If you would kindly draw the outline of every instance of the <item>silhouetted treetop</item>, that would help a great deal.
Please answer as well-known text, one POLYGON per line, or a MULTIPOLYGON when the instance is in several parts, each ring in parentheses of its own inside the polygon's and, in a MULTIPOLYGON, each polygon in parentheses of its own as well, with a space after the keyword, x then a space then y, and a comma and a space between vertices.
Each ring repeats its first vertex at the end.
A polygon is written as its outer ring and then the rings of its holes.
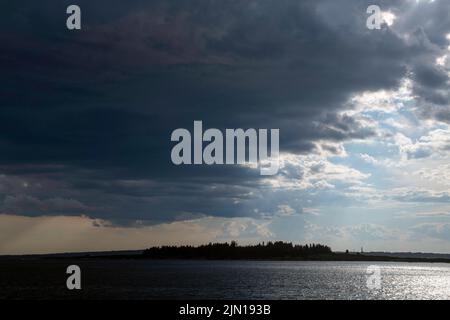
POLYGON ((270 242, 255 245, 239 246, 234 240, 230 243, 212 243, 195 247, 193 246, 170 246, 154 247, 144 250, 143 255, 148 258, 159 259, 274 259, 278 258, 285 259, 303 259, 312 256, 324 255, 332 253, 331 248, 325 245, 318 244, 296 245, 282 241, 270 242))

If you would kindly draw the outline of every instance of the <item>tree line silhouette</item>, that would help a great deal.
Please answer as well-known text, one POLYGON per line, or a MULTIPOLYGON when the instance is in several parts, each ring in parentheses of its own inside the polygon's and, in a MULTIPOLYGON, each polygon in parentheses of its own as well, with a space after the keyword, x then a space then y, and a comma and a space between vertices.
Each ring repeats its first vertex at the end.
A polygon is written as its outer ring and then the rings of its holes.
POLYGON ((325 245, 318 244, 294 245, 290 243, 280 241, 263 243, 255 245, 239 246, 234 240, 230 243, 210 243, 206 245, 201 245, 196 247, 192 246, 170 246, 152 247, 143 251, 143 256, 147 258, 158 259, 306 259, 314 256, 327 255, 332 253, 331 248, 325 245))

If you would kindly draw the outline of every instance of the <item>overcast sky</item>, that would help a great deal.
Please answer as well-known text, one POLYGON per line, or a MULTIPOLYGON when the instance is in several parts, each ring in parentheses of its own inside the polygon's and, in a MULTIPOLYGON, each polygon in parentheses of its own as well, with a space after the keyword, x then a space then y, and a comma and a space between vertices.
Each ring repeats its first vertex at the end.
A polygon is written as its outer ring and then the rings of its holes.
POLYGON ((399 1, 267 0, 121 1, 117 0, 37 1, 28 0, 0 3, 0 254, 146 248, 151 245, 236 240, 241 243, 275 240, 324 243, 336 250, 372 250, 450 252, 450 82, 450 1, 407 0, 399 1), (280 128, 281 169, 276 176, 261 176, 258 169, 242 166, 174 166, 171 161, 171 132, 178 127, 193 130, 193 120, 202 120, 204 128, 280 128), (66 7, 76 2, 82 9, 82 30, 70 31, 66 29, 66 7), (368 5, 380 5, 385 20, 380 30, 369 30, 366 25, 368 5))

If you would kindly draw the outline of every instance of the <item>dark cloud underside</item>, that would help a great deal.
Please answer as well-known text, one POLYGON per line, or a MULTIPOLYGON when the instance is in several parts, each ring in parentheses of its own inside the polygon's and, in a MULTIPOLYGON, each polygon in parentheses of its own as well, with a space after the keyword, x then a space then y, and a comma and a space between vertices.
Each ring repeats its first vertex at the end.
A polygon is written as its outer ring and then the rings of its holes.
MULTIPOLYGON (((124 223, 128 220, 164 221, 201 215, 254 216, 246 201, 259 196, 256 191, 263 192, 258 174, 249 169, 228 167, 174 167, 170 161, 170 132, 179 127, 191 128, 194 120, 202 120, 206 127, 229 128, 280 128, 281 151, 300 154, 315 152, 315 141, 339 142, 370 137, 375 133, 356 119, 339 113, 353 94, 363 91, 395 88, 407 72, 414 71, 416 88, 430 94, 428 100, 436 103, 447 97, 431 96, 436 88, 445 87, 448 76, 428 65, 427 58, 442 46, 441 30, 449 28, 441 24, 422 30, 429 42, 407 41, 385 25, 381 31, 371 32, 365 26, 367 2, 342 1, 338 6, 334 1, 198 1, 77 1, 82 9, 83 30, 71 33, 65 27, 67 1, 25 1, 1 4, 0 105, 0 134, 2 183, 0 211, 29 215, 82 213, 124 223)), ((394 11, 403 8, 405 1, 390 5, 394 11)))

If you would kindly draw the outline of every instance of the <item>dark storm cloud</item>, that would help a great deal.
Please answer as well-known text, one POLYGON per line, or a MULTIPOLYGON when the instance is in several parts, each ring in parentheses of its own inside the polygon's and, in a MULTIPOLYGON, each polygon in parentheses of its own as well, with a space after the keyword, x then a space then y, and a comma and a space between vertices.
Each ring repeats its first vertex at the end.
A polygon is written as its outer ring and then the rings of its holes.
POLYGON ((436 68, 432 68, 428 65, 419 65, 414 71, 416 83, 425 87, 432 88, 441 88, 446 86, 448 79, 447 73, 442 70, 436 68))
MULTIPOLYGON (((237 168, 174 167, 170 161, 170 132, 179 127, 191 129, 194 120, 202 120, 205 127, 228 128, 280 128, 281 151, 297 153, 315 152, 315 141, 337 142, 370 137, 375 133, 352 117, 338 114, 351 95, 361 91, 395 88, 408 70, 408 64, 427 55, 429 48, 419 41, 408 43, 385 25, 381 31, 368 31, 365 26, 367 2, 301 1, 172 1, 77 1, 82 9, 83 29, 72 33, 65 29, 65 11, 68 1, 25 1, 18 4, 1 4, 1 98, 0 161, 5 182, 14 185, 14 189, 2 190, 2 212, 26 214, 86 214, 116 221, 131 219, 162 221, 197 215, 249 216, 253 214, 245 201, 260 196, 260 177, 253 170, 237 168)), ((446 78, 439 70, 416 67, 418 88, 445 84, 446 78)), ((441 32, 442 26, 435 26, 426 32, 441 32)), ((442 38, 427 36, 438 43, 442 38)), ((328 151, 338 150, 329 144, 328 151)))
POLYGON ((423 52, 410 62, 410 70, 414 80, 413 88, 415 96, 418 98, 419 106, 418 114, 425 118, 430 118, 449 123, 448 117, 450 100, 447 67, 448 69, 448 59, 445 65, 441 66, 436 64, 436 59, 442 57, 448 53, 450 28, 450 17, 448 13, 450 9, 450 2, 443 0, 438 0, 434 1, 421 1, 414 4, 410 1, 403 1, 393 4, 394 10, 398 15, 394 28, 398 33, 403 34, 411 46, 422 46, 423 52))

